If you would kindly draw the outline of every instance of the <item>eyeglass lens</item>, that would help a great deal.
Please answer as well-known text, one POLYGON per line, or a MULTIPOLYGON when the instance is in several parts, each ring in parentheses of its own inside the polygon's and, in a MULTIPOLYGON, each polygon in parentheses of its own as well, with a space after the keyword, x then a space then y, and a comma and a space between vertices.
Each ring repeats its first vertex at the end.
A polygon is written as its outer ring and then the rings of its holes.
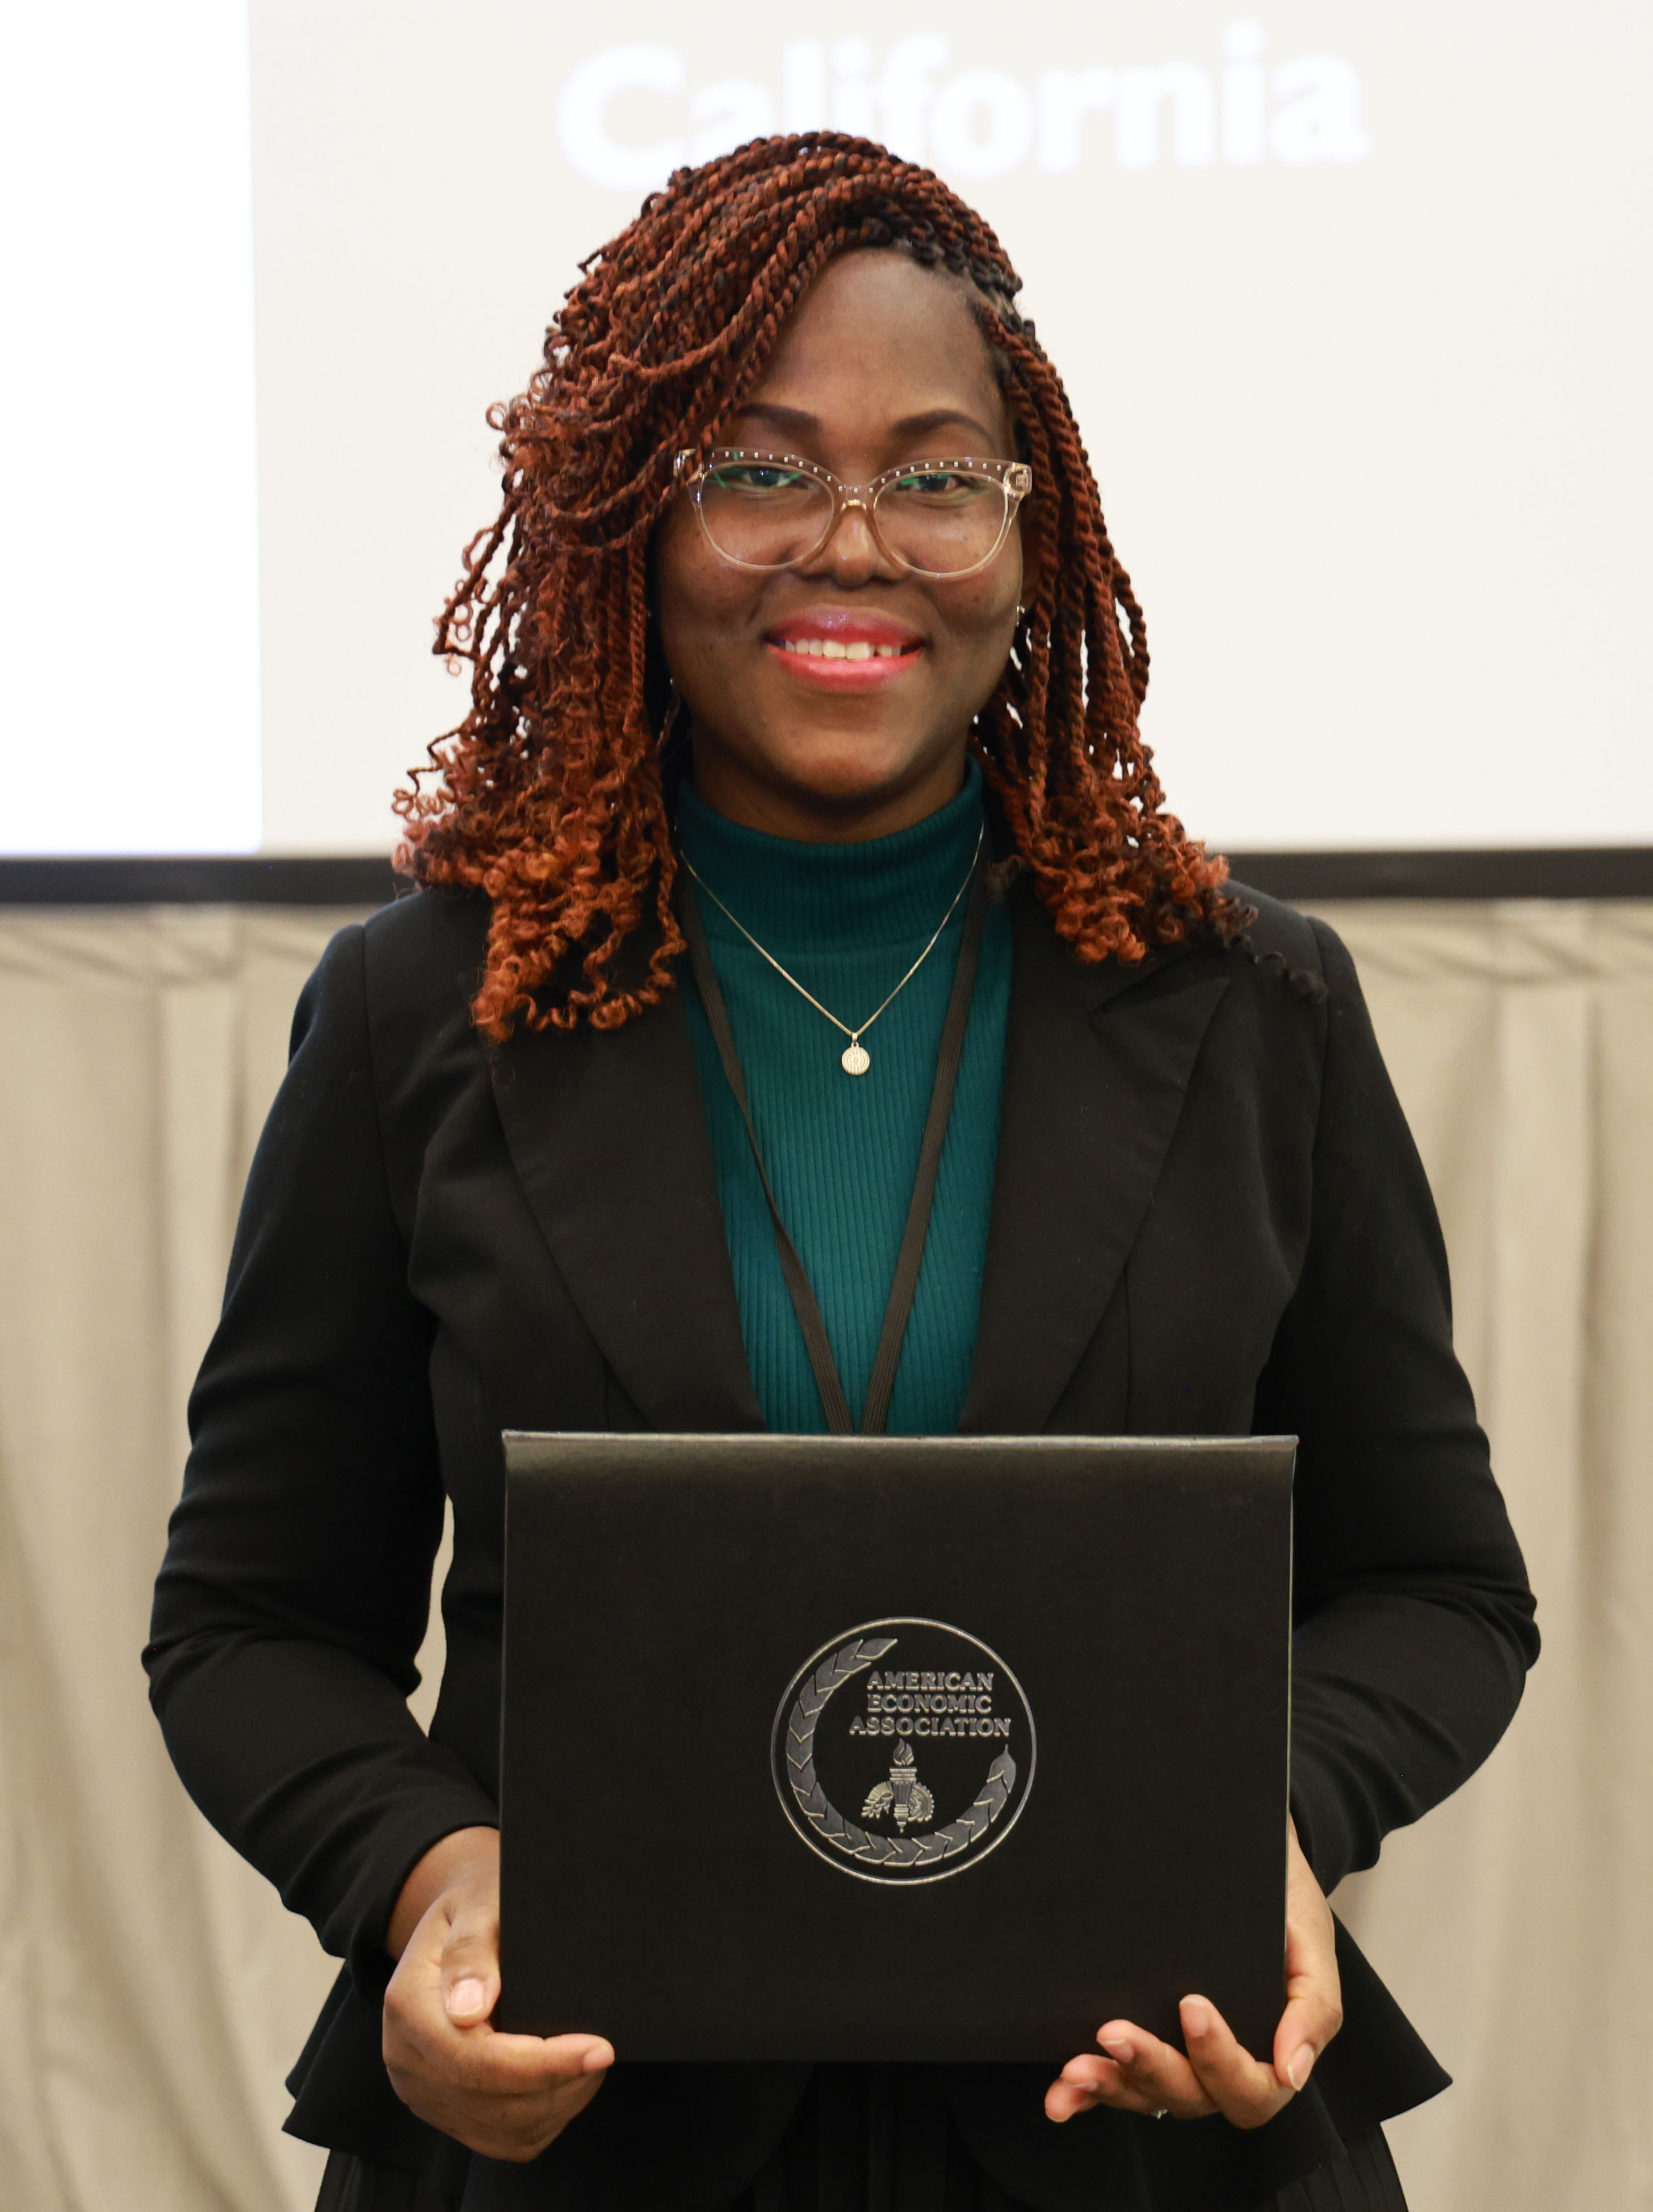
MULTIPOLYGON (((720 464, 708 471, 700 487, 701 514, 714 547, 731 560, 752 567, 781 568, 807 558, 818 550, 831 525, 834 496, 825 482, 777 463, 746 460, 720 464)), ((880 486, 872 505, 877 532, 891 556, 914 568, 938 576, 960 573, 978 566, 993 554, 1004 532, 1007 501, 997 478, 965 471, 938 469, 905 474, 880 486)))

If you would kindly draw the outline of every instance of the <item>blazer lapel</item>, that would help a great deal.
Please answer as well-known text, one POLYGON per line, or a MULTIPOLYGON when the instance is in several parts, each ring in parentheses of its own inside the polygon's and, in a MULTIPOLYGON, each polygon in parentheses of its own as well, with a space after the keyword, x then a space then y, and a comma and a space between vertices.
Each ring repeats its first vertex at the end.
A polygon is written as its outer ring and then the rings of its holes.
POLYGON ((1151 986, 1182 957, 1181 947, 1133 971, 1109 964, 1085 969, 1073 960, 1033 897, 1024 890, 1013 897, 1014 965, 998 1156, 975 1355, 960 1429, 971 1433, 1030 1434, 1042 1431, 1099 1323, 1148 1209, 1205 1032, 1228 983, 1219 976, 1151 986))
POLYGON ((738 1310, 689 1030, 679 994, 614 1030, 518 1033, 496 1056, 493 1086, 512 1159, 553 1258, 608 1363, 648 1424, 659 1430, 751 1431, 764 1425, 743 1346, 738 1310))

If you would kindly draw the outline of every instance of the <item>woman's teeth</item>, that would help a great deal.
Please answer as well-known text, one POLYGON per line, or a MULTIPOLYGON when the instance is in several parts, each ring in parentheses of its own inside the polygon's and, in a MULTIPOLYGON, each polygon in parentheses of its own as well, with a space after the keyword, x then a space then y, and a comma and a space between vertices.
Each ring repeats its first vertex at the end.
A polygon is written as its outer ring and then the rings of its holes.
POLYGON ((842 641, 816 637, 799 637, 777 641, 783 650, 819 658, 864 661, 874 657, 899 658, 911 648, 902 645, 875 645, 861 641, 846 642, 842 641))

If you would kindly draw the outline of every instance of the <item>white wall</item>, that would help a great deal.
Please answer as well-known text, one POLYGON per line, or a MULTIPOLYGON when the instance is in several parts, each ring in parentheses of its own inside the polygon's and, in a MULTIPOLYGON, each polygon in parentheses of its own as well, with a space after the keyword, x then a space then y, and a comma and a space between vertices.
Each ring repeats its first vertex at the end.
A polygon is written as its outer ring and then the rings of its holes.
POLYGON ((0 203, 5 209, 0 283, 8 330, 0 354, 0 851, 230 851, 257 847, 260 818, 252 235, 246 9, 234 0, 62 0, 7 10, 0 47, 0 203))

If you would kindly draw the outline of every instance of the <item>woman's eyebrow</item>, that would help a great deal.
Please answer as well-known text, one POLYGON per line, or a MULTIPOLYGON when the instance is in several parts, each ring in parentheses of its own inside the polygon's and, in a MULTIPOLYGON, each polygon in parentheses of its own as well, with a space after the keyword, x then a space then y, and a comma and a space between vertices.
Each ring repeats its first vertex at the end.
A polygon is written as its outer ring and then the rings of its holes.
MULTIPOLYGON (((960 426, 970 433, 987 448, 998 442, 994 433, 978 419, 961 410, 944 406, 903 417, 890 424, 887 435, 896 441, 925 436, 948 426, 960 426)), ((737 420, 755 418, 776 429, 800 437, 820 434, 823 425, 820 418, 809 411, 773 402, 751 401, 735 410, 737 420)))

